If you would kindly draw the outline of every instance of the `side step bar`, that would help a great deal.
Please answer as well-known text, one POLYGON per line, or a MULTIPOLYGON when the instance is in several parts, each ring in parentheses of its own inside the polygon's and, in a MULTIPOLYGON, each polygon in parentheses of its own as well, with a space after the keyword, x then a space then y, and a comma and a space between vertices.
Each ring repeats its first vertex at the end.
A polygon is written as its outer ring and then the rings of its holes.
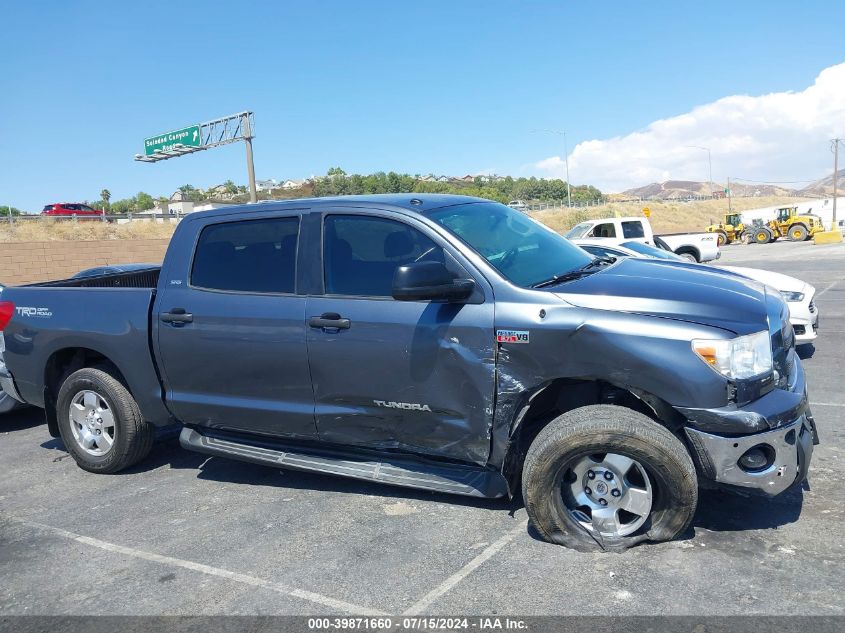
POLYGON ((256 445, 231 439, 202 434, 198 430, 184 427, 180 435, 180 444, 186 449, 214 456, 224 457, 274 467, 322 473, 419 489, 477 497, 495 498, 507 495, 507 483, 500 473, 480 468, 395 458, 376 461, 372 457, 329 451, 309 451, 301 447, 289 448, 282 445, 256 445))

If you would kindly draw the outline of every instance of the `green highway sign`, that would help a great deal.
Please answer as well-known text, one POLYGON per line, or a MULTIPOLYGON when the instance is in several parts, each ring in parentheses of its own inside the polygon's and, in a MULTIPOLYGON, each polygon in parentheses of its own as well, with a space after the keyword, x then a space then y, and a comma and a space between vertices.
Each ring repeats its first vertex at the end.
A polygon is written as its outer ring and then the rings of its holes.
POLYGON ((199 125, 195 125, 180 130, 169 132, 145 139, 144 143, 145 149, 145 154, 149 156, 159 151, 163 151, 172 150, 178 144, 190 147, 198 147, 202 145, 199 125))

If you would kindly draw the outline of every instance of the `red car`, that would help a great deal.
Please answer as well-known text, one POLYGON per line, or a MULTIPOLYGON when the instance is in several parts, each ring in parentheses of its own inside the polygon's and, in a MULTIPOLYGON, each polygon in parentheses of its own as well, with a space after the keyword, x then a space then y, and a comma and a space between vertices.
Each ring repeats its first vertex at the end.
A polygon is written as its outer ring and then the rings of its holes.
POLYGON ((70 216, 74 215, 81 216, 100 216, 102 212, 87 205, 78 203, 57 203, 45 205, 40 215, 53 216, 70 216))

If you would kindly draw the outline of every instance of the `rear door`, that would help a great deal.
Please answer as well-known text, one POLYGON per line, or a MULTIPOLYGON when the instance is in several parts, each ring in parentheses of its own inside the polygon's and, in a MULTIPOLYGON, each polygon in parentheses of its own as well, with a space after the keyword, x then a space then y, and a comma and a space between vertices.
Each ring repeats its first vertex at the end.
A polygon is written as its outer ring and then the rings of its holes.
POLYGON ((180 270, 188 270, 187 278, 167 278, 155 303, 153 318, 157 320, 157 350, 170 409, 185 424, 296 438, 315 438, 314 407, 305 340, 305 297, 296 293, 296 262, 301 214, 274 217, 262 214, 251 219, 235 219, 228 215, 204 226, 199 235, 192 253, 174 253, 174 257, 185 257, 180 270))
POLYGON ((617 238, 617 233, 616 226, 612 221, 596 224, 586 237, 607 238, 617 238))
POLYGON ((635 241, 642 242, 647 244, 651 243, 649 232, 646 231, 646 228, 642 220, 626 220, 621 222, 622 238, 631 241, 635 241))
POLYGON ((490 448, 489 429, 492 419, 495 382, 495 342, 492 291, 480 275, 473 275, 441 238, 411 218, 376 210, 344 211, 329 212, 323 217, 322 244, 324 259, 323 295, 310 296, 307 305, 309 358, 315 393, 317 425, 321 441, 379 449, 393 449, 486 464, 490 448), (393 274, 397 266, 416 261, 443 261, 458 278, 473 277, 480 288, 469 303, 457 304, 394 300, 391 295, 393 274), (337 327, 325 327, 326 319, 335 321, 337 327))

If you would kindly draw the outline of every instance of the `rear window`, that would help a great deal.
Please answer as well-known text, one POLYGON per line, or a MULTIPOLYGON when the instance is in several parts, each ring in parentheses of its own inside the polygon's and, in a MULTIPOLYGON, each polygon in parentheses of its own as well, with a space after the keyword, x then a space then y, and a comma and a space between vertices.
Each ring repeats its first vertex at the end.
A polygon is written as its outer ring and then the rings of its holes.
POLYGON ((295 293, 295 269, 299 222, 298 217, 259 220, 241 221, 211 225, 203 229, 195 252, 191 275, 191 284, 196 287, 218 290, 260 293, 295 293))
POLYGON ((631 239, 642 238, 645 236, 642 221, 622 221, 623 238, 631 239))

